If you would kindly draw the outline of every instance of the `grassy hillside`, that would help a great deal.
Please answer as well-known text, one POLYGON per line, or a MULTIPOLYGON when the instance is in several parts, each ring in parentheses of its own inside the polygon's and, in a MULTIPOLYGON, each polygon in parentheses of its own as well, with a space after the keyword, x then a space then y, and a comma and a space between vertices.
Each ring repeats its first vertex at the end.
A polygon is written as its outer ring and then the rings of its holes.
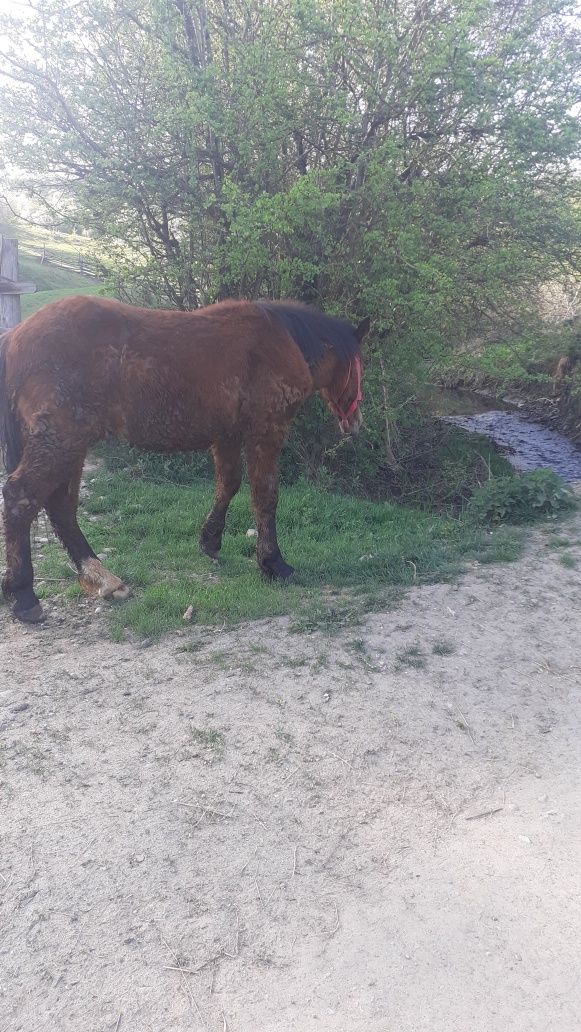
POLYGON ((36 293, 22 296, 21 301, 23 319, 48 303, 64 297, 79 294, 97 294, 103 289, 99 280, 47 262, 43 263, 39 259, 44 246, 51 255, 66 264, 76 264, 79 254, 87 258, 91 257, 91 241, 86 238, 72 234, 57 233, 24 224, 0 222, 0 234, 19 239, 19 274, 21 279, 33 282, 37 287, 36 293))

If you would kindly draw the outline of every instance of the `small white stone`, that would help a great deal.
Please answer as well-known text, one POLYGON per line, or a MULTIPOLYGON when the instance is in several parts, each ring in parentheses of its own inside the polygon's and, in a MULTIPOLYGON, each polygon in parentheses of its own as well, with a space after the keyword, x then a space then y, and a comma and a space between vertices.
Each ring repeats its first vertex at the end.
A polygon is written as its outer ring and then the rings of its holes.
POLYGON ((258 532, 255 528, 251 528, 247 530, 246 535, 249 538, 254 538, 258 537, 258 532))

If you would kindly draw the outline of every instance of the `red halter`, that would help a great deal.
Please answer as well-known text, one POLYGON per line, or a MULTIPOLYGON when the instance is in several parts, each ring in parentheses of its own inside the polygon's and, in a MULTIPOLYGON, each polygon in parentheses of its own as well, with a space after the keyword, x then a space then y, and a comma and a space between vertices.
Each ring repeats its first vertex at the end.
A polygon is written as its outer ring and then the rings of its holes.
POLYGON ((350 363, 346 381, 337 402, 331 401, 332 408, 341 425, 342 429, 348 429, 350 417, 353 415, 362 399, 361 385, 362 373, 361 356, 357 354, 350 363), (345 411, 342 408, 340 402, 349 385, 353 366, 355 366, 357 385, 356 396, 345 411))

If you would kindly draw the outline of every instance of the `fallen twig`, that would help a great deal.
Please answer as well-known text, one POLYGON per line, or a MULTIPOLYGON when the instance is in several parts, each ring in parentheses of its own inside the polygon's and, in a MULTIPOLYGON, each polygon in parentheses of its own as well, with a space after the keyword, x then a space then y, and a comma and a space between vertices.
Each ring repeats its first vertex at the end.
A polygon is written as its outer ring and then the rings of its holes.
POLYGON ((465 820, 473 820, 482 818, 490 816, 503 810, 504 808, 503 804, 475 814, 470 814, 465 816, 465 820))

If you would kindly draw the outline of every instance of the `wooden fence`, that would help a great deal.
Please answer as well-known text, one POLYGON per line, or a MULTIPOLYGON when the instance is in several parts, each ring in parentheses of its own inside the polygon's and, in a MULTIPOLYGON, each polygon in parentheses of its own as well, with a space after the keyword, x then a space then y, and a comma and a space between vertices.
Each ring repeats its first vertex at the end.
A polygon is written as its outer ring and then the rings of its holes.
POLYGON ((40 251, 24 247, 21 248, 21 253, 37 260, 42 264, 49 264, 55 267, 74 272, 92 278, 100 278, 102 275, 102 269, 95 260, 89 259, 79 251, 76 256, 72 255, 68 261, 69 256, 65 259, 62 254, 50 251, 45 245, 40 251))

